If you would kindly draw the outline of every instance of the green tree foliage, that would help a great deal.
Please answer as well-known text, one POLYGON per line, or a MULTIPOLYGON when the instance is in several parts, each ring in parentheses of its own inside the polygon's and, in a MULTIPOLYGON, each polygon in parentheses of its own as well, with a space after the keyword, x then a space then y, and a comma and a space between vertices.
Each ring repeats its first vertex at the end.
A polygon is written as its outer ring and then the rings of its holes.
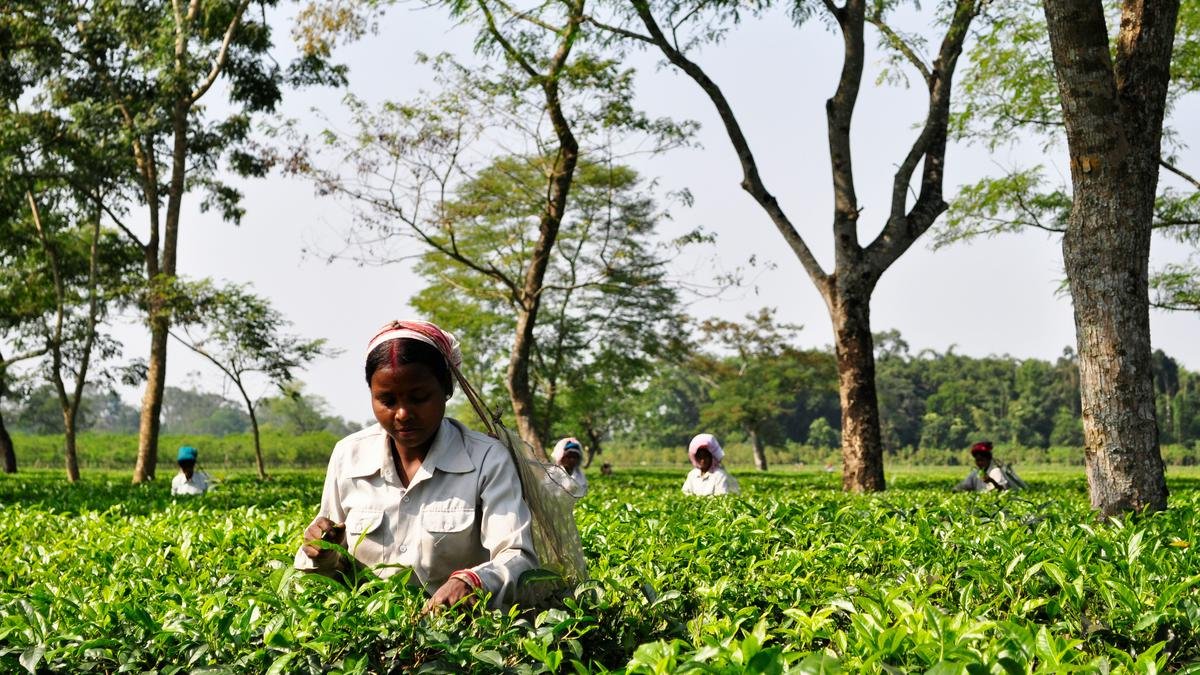
POLYGON ((246 176, 264 176, 271 163, 251 137, 256 116, 273 111, 286 84, 341 83, 343 74, 316 55, 306 55, 285 70, 271 55, 272 37, 266 15, 277 0, 195 0, 188 2, 101 0, 84 4, 54 0, 45 2, 20 2, 0 16, 0 48, 6 65, 0 75, 6 90, 19 90, 34 113, 51 121, 45 125, 76 131, 54 137, 57 145, 65 145, 73 138, 86 138, 91 170, 79 188, 138 252, 144 265, 140 304, 148 316, 152 335, 134 481, 153 478, 157 459, 157 436, 166 368, 166 344, 172 309, 168 300, 175 277, 183 197, 202 192, 202 209, 214 209, 236 223, 243 216, 240 191, 223 178, 230 172, 246 176), (144 215, 146 235, 140 236, 130 217, 144 215), (207 105, 218 96, 224 105, 207 105))
MULTIPOLYGON (((1041 0, 1013 0, 991 4, 980 22, 982 31, 969 51, 969 63, 951 122, 952 135, 961 140, 980 143, 992 151, 1034 142, 1043 150, 1065 147, 1065 132, 1041 0)), ((1001 175, 988 177, 962 187, 952 203, 946 220, 935 229, 935 246, 1032 229, 1059 234, 1065 232, 1072 202, 1069 186, 1054 181, 1055 167, 1036 163, 1009 167, 1001 175)), ((1162 178, 1155 210, 1155 230, 1162 236, 1193 246, 1200 244, 1200 181, 1196 177, 1199 166, 1189 166, 1188 145, 1199 140, 1173 130, 1172 113, 1185 98, 1194 99, 1200 90, 1200 4, 1185 2, 1180 5, 1173 55, 1163 138, 1162 178)), ((1165 265, 1152 275, 1153 305, 1168 310, 1199 310, 1200 271, 1194 263, 1165 265)), ((1120 9, 1116 3, 1109 3, 1109 27, 1120 24, 1120 9)))
POLYGON ((625 424, 615 434, 621 441, 658 447, 685 448, 692 435, 703 432, 715 433, 724 442, 746 438, 755 446, 757 461, 766 464, 766 445, 805 440, 816 419, 824 419, 827 426, 837 426, 839 408, 836 365, 833 355, 825 351, 798 349, 793 345, 799 326, 776 323, 773 310, 764 309, 740 323, 712 320, 680 328, 688 336, 682 353, 659 365, 645 387, 630 401, 625 424))
POLYGON ((238 285, 216 286, 207 281, 187 285, 187 306, 171 336, 216 367, 237 391, 243 400, 254 438, 259 477, 265 480, 266 474, 259 437, 259 425, 256 410, 262 395, 257 391, 262 385, 299 393, 293 388, 295 372, 318 358, 337 353, 325 346, 325 339, 306 340, 287 331, 292 324, 265 299, 252 293, 247 287, 238 285))
MULTIPOLYGON (((87 384, 112 376, 102 366, 119 352, 119 345, 104 334, 103 325, 108 314, 130 304, 138 260, 115 229, 102 227, 97 197, 112 192, 101 166, 108 143, 103 131, 96 133, 56 110, 37 110, 45 95, 32 84, 39 69, 18 59, 4 65, 0 114, 0 169, 7 181, 0 194, 0 257, 9 265, 0 287, 0 333, 17 353, 0 364, 0 375, 8 372, 4 365, 43 354, 37 368, 54 387, 63 419, 67 476, 72 481, 79 479, 75 448, 76 422, 87 384)), ((11 32, 0 38, 0 50, 5 50, 15 38, 11 32)))
POLYGON ((814 419, 808 430, 807 443, 815 448, 824 449, 833 449, 840 446, 840 436, 836 429, 835 430, 824 417, 814 419))
MULTIPOLYGON (((537 411, 534 353, 548 270, 564 220, 571 208, 577 167, 581 161, 600 162, 605 155, 598 148, 649 139, 649 144, 634 148, 642 152, 679 142, 687 134, 684 126, 648 118, 633 106, 632 72, 618 60, 587 51, 584 0, 555 1, 526 9, 487 0, 478 2, 438 2, 457 20, 478 29, 477 50, 500 65, 469 68, 443 57, 435 61, 445 91, 432 99, 412 105, 384 104, 378 113, 367 110, 360 101, 350 100, 356 128, 350 135, 327 130, 323 139, 325 152, 337 156, 334 169, 317 167, 310 152, 303 151, 292 161, 293 170, 313 177, 321 190, 351 199, 360 218, 361 245, 354 252, 377 263, 395 260, 383 247, 409 237, 482 276, 503 282, 513 321, 505 383, 518 434, 539 450, 546 432, 544 411, 537 411), (475 174, 487 170, 499 147, 527 148, 521 155, 539 168, 525 195, 541 195, 536 201, 518 200, 529 237, 517 247, 525 256, 515 276, 487 266, 459 247, 455 219, 447 214, 462 185, 481 185, 475 174), (530 203, 538 206, 531 214, 524 211, 530 203)), ((358 34, 362 24, 347 17, 388 3, 316 3, 302 32, 327 48, 319 36, 328 29, 358 34)), ((407 245, 400 257, 413 255, 407 245)))
POLYGON ((167 386, 165 390, 162 416, 164 433, 173 434, 198 434, 221 437, 231 434, 244 432, 249 429, 249 419, 247 413, 237 403, 220 394, 193 389, 167 386))
MULTIPOLYGON (((621 401, 645 383, 657 361, 675 349, 680 316, 677 282, 668 276, 667 262, 694 237, 667 244, 656 243, 657 227, 665 216, 651 197, 653 186, 628 167, 611 162, 594 162, 584 159, 576 169, 570 209, 566 212, 546 271, 540 319, 534 334, 531 374, 542 444, 559 435, 587 436, 592 453, 626 414, 621 401)), ((438 238, 438 247, 423 254, 416 268, 428 284, 411 302, 423 315, 456 327, 472 346, 471 374, 493 398, 504 390, 503 374, 519 302, 513 293, 529 257, 544 196, 538 190, 544 164, 541 158, 512 156, 495 159, 459 188, 456 200, 447 203, 443 212, 453 231, 438 238), (440 249, 452 246, 458 255, 446 255, 440 249)))
POLYGON ((322 397, 315 394, 305 393, 301 382, 293 381, 283 386, 279 395, 262 398, 256 411, 263 427, 273 429, 288 434, 298 435, 325 432, 341 437, 357 430, 361 427, 329 413, 329 403, 322 397))
POLYGON ((700 409, 700 424, 714 433, 728 435, 734 433, 746 436, 754 447, 756 468, 766 471, 765 442, 782 440, 783 432, 782 421, 794 411, 797 400, 796 392, 805 390, 822 380, 827 384, 832 373, 818 371, 793 344, 800 326, 775 323, 774 310, 764 309, 756 314, 748 315, 744 324, 710 319, 701 324, 702 341, 710 350, 698 354, 693 366, 709 388, 707 401, 700 409))
MULTIPOLYGON (((917 451, 960 450, 985 437, 1000 445, 1031 448, 1080 447, 1083 443, 1077 359, 1069 347, 1055 362, 1006 356, 970 357, 957 354, 953 348, 943 353, 926 350, 914 355, 895 331, 876 336, 881 415, 888 455, 910 457, 917 451)), ((715 350, 715 342, 699 345, 693 360, 660 369, 636 400, 627 426, 616 435, 623 444, 682 448, 693 433, 708 430, 736 440, 749 436, 745 428, 729 423, 751 409, 742 399, 761 395, 767 399, 765 428, 768 443, 813 443, 811 429, 837 425, 836 369, 829 352, 790 350, 792 365, 780 364, 782 374, 798 367, 800 377, 791 381, 790 397, 761 392, 722 376, 739 372, 740 362, 726 350, 715 350), (715 431, 705 424, 723 422, 715 431), (723 391, 713 385, 727 382, 723 391)), ((1189 446, 1200 441, 1200 377, 1160 351, 1155 356, 1157 403, 1162 443, 1189 446)), ((941 455, 928 461, 958 461, 960 457, 941 455)), ((1055 456, 1055 462, 1073 459, 1055 456)))

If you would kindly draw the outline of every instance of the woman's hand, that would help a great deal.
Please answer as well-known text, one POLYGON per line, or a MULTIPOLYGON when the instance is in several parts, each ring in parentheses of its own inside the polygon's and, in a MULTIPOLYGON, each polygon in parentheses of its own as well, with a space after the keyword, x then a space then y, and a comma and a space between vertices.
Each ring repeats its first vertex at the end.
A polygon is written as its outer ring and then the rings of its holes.
POLYGON ((313 542, 322 540, 345 547, 345 523, 338 524, 325 517, 320 517, 306 529, 304 536, 305 544, 302 548, 303 552, 310 558, 316 560, 325 559, 332 555, 337 553, 329 549, 317 546, 313 542))
POLYGON ((452 577, 443 584, 426 603, 422 611, 422 615, 438 611, 445 607, 452 606, 465 599, 467 606, 472 606, 477 600, 473 587, 461 579, 452 577))

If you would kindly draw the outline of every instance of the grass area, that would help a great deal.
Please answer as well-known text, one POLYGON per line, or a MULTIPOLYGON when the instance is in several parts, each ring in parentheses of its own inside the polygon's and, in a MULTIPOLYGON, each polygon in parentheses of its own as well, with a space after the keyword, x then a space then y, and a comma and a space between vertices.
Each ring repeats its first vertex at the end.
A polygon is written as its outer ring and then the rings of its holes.
POLYGON ((291 557, 320 497, 322 471, 279 471, 263 484, 247 473, 213 471, 222 481, 215 492, 195 499, 172 498, 167 481, 131 487, 128 473, 89 472, 79 485, 67 486, 56 471, 0 476, 0 506, 8 520, 0 539, 0 672, 390 672, 421 669, 433 672, 866 672, 1003 673, 1045 671, 1200 672, 1200 565, 1195 550, 1200 529, 1200 470, 1170 470, 1171 511, 1101 524, 1091 514, 1080 469, 1022 467, 1032 489, 1012 494, 955 494, 947 491, 966 468, 890 468, 888 492, 868 496, 843 494, 839 475, 810 470, 761 474, 738 470, 744 494, 733 498, 687 498, 679 493, 683 471, 623 469, 610 478, 591 473, 592 490, 576 510, 592 577, 562 608, 536 613, 473 613, 418 619, 422 594, 396 579, 372 580, 354 589, 290 570, 291 557))

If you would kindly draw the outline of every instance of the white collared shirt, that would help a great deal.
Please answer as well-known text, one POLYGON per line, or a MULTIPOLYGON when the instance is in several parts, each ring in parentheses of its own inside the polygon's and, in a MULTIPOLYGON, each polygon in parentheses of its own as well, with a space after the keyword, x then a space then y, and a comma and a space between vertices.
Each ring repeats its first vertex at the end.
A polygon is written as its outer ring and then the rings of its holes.
POLYGON ((683 493, 688 495, 709 496, 728 494, 736 494, 740 492, 740 488, 736 480, 725 471, 723 467, 719 466, 706 473, 702 473, 699 468, 693 468, 687 476, 682 489, 683 493))
MULTIPOLYGON (((469 569, 476 573, 498 606, 510 602, 520 574, 538 565, 533 545, 530 511, 522 497, 521 483, 509 451, 494 438, 472 431, 453 419, 444 418, 429 452, 407 487, 403 485, 392 459, 386 432, 377 424, 345 438, 335 446, 329 464, 318 516, 346 525, 346 547, 358 561, 368 566, 395 565, 413 568, 415 579, 432 595, 456 570, 469 569)), ((316 570, 318 565, 300 550, 294 559, 297 570, 316 570)), ((399 569, 386 566, 374 570, 385 578, 399 569)))
POLYGON ((564 492, 577 500, 587 495, 588 488, 588 482, 581 468, 577 467, 574 471, 568 474, 562 466, 555 464, 546 467, 545 483, 553 489, 564 492))
POLYGON ((997 462, 991 462, 984 472, 977 468, 971 471, 967 478, 955 486, 955 490, 964 491, 984 492, 997 489, 992 483, 984 479, 984 474, 1001 487, 1007 489, 1014 487, 1002 467, 997 462))
POLYGON ((181 470, 172 478, 171 495, 196 495, 203 494, 210 488, 210 479, 207 473, 199 471, 193 471, 190 481, 181 470))

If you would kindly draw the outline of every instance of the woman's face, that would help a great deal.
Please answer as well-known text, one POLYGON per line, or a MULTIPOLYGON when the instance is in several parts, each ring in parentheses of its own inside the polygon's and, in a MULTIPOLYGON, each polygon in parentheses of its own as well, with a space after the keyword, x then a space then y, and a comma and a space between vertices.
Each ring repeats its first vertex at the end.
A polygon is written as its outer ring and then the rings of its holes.
POLYGON ((709 472, 712 466, 712 453, 705 447, 698 450, 695 454, 696 461, 703 474, 709 472))
POLYGON ((411 363, 396 367, 384 366, 375 371, 371 378, 370 387, 373 411, 376 419, 399 448, 420 453, 428 452, 445 414, 446 393, 432 371, 423 364, 411 363))
POLYGON ((578 455, 573 452, 568 452, 563 454, 558 463, 568 474, 573 473, 579 464, 580 458, 578 455))

